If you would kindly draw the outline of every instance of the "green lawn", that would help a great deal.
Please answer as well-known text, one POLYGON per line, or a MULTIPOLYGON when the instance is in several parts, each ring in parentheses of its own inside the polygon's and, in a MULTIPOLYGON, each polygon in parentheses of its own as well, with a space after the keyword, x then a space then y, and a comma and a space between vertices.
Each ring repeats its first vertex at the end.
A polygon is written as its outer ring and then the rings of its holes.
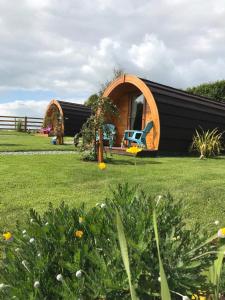
POLYGON ((97 168, 97 164, 92 162, 84 162, 80 161, 78 154, 61 154, 59 155, 9 156, 0 156, 0 228, 5 229, 12 229, 17 219, 21 220, 29 208, 34 208, 41 212, 45 210, 50 200, 54 205, 58 205, 62 200, 72 206, 84 201, 90 206, 102 201, 110 193, 109 186, 114 187, 119 183, 128 182, 133 185, 138 184, 149 194, 154 195, 170 192, 175 197, 183 199, 188 206, 184 214, 190 221, 197 220, 206 224, 215 220, 225 221, 225 207, 224 203, 225 191, 225 157, 203 161, 193 157, 183 158, 137 158, 137 170, 135 167, 133 157, 113 156, 112 160, 108 163, 106 171, 101 171, 97 168))
POLYGON ((49 150, 51 151, 56 150, 74 150, 74 146, 71 143, 73 139, 68 137, 65 138, 65 145, 52 145, 51 142, 51 138, 47 137, 37 136, 31 134, 16 132, 4 131, 0 131, 0 152, 3 151, 28 151, 49 150))

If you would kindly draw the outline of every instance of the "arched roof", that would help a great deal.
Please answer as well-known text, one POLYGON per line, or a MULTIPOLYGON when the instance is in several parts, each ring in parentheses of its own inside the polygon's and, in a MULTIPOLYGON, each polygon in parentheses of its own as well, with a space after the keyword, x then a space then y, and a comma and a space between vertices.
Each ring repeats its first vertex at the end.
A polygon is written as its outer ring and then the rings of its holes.
POLYGON ((109 85, 104 92, 103 97, 110 97, 111 94, 118 88, 125 83, 128 83, 136 87, 144 96, 150 108, 151 112, 151 117, 153 121, 154 125, 153 130, 153 147, 156 151, 158 149, 160 138, 160 122, 158 110, 156 102, 152 93, 150 89, 145 83, 143 80, 133 75, 127 74, 125 74, 119 77, 111 83, 109 85))

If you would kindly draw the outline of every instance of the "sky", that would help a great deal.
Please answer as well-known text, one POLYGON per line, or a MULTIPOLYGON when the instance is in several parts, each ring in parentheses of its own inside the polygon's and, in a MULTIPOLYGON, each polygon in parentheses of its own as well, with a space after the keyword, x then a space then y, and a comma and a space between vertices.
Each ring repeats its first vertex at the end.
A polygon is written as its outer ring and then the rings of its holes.
POLYGON ((185 88, 207 82, 225 79, 225 4, 223 0, 97 0, 79 1, 75 0, 0 0, 0 115, 15 115, 42 116, 51 98, 79 103, 83 103, 88 96, 98 91, 101 84, 110 79, 114 68, 121 69, 126 72, 178 88, 185 88))

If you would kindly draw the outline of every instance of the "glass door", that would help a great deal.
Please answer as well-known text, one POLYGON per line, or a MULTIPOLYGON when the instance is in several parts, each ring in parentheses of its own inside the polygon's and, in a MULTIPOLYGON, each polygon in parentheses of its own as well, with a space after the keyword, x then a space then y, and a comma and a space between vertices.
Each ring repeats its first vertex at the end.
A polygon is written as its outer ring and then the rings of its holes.
POLYGON ((144 97, 141 93, 141 95, 138 95, 132 96, 131 101, 131 106, 130 123, 130 129, 133 130, 142 130, 142 120, 144 101, 144 97))

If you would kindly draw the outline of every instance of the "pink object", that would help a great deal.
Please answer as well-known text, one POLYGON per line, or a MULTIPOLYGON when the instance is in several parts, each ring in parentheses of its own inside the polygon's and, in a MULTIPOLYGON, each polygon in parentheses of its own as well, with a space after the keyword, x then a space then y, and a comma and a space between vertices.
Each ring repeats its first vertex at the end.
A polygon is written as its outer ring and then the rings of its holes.
POLYGON ((53 127, 47 126, 49 127, 43 128, 41 129, 41 133, 45 134, 49 134, 51 132, 52 128, 53 127))

